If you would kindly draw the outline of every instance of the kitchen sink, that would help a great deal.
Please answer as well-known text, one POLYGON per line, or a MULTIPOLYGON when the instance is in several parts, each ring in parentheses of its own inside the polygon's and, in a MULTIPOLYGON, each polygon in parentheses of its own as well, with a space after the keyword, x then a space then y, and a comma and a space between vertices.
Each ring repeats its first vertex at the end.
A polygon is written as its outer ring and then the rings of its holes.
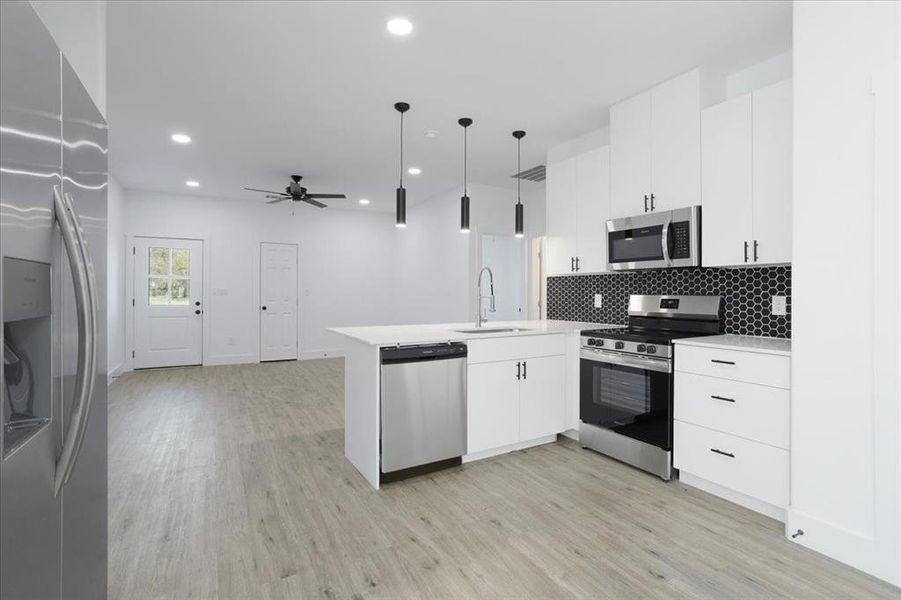
POLYGON ((530 329, 524 328, 498 328, 485 327, 481 328, 477 328, 461 330, 454 330, 457 332, 467 334, 477 334, 500 333, 530 331, 530 329))

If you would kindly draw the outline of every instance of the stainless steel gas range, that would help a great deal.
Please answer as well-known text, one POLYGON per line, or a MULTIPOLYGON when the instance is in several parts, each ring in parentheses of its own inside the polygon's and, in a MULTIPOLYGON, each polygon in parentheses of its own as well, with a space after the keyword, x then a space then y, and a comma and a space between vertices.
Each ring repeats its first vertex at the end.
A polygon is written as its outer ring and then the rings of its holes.
POLYGON ((582 446, 599 452, 669 480, 672 475, 673 339, 716 334, 721 333, 720 296, 671 296, 631 295, 627 328, 581 331, 580 374, 580 439, 582 446))

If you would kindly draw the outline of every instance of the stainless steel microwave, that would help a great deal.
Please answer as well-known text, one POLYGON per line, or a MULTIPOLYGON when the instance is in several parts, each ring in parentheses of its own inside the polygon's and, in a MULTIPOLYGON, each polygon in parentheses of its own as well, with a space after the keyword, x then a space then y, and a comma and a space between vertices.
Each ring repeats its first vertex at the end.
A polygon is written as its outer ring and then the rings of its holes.
POLYGON ((659 269, 659 268, 700 266, 700 205, 672 210, 643 214, 633 217, 607 220, 607 253, 609 270, 659 269))

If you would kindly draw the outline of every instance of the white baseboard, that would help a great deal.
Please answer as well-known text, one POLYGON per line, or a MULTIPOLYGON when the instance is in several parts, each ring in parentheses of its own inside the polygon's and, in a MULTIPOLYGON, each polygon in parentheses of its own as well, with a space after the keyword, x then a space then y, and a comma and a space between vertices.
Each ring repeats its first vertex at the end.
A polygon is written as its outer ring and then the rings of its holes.
POLYGON ((299 357, 299 360, 306 360, 339 357, 344 357, 344 351, 343 347, 338 349, 331 349, 313 350, 302 352, 299 357))
POLYGON ((204 357, 202 366, 215 366, 222 365, 245 364, 259 362, 259 356, 254 354, 236 354, 234 355, 221 355, 208 357, 204 357))
POLYGON ((124 363, 120 363, 113 368, 108 370, 108 386, 116 379, 122 375, 124 368, 124 363))
POLYGON ((576 441, 580 441, 579 435, 579 431, 576 429, 569 429, 561 433, 563 436, 576 441))
POLYGON ((466 463, 520 450, 536 446, 554 442, 557 440, 557 434, 547 436, 496 448, 465 455, 462 458, 462 462, 466 463))
POLYGON ((749 496, 680 470, 678 480, 687 485, 704 491, 784 523, 786 519, 786 508, 776 506, 749 496))

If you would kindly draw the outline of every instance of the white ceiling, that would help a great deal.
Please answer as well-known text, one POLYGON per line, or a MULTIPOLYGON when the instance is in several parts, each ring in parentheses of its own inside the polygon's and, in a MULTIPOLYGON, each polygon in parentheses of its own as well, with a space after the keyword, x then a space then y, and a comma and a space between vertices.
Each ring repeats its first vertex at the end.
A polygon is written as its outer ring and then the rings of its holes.
POLYGON ((789 49, 791 41, 791 2, 304 2, 133 1, 109 3, 108 93, 112 171, 125 187, 262 201, 260 195, 242 191, 242 186, 282 189, 291 173, 303 174, 311 192, 346 192, 348 199, 329 202, 334 207, 356 207, 360 196, 372 199, 372 209, 392 210, 398 175, 398 117, 392 103, 403 100, 413 105, 406 118, 405 163, 423 168, 419 177, 408 176, 408 200, 414 202, 461 184, 462 131, 456 120, 470 115, 470 181, 514 187, 515 143, 510 131, 524 128, 522 168, 544 163, 547 148, 607 124, 609 104, 700 64, 740 68, 789 49), (387 19, 401 15, 413 21, 414 33, 402 39, 385 30, 387 19), (194 141, 188 146, 175 146, 168 137, 175 131, 189 132, 194 141), (201 187, 193 191, 183 184, 186 179, 200 180, 201 187), (424 137, 426 128, 440 132, 436 140, 424 137))

